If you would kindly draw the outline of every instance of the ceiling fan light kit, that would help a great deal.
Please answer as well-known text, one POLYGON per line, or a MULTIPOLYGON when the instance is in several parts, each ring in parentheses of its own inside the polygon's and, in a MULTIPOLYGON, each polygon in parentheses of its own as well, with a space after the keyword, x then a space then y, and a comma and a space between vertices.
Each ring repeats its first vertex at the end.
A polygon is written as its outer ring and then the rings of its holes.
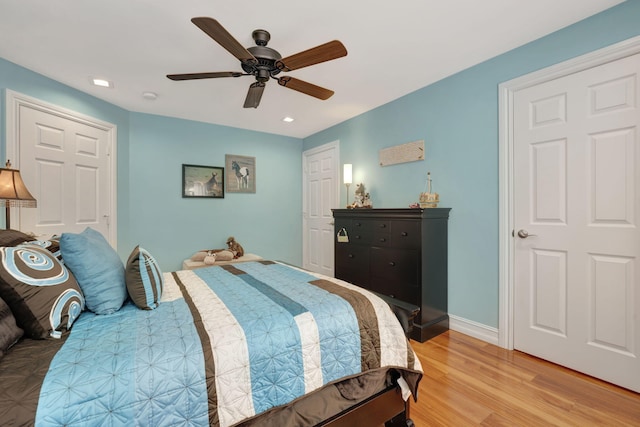
POLYGON ((322 100, 330 98, 334 93, 333 91, 290 76, 277 76, 282 72, 287 72, 339 58, 347 55, 347 50, 340 41, 334 40, 329 42, 284 58, 275 50, 267 46, 271 36, 268 31, 261 29, 254 30, 252 36, 257 46, 245 48, 215 19, 206 17, 197 17, 190 20, 197 26, 230 53, 239 60, 244 73, 231 71, 181 74, 171 74, 166 76, 170 79, 176 81, 228 77, 253 76, 256 81, 250 85, 244 104, 244 108, 258 108, 267 81, 273 79, 277 81, 279 85, 322 100))

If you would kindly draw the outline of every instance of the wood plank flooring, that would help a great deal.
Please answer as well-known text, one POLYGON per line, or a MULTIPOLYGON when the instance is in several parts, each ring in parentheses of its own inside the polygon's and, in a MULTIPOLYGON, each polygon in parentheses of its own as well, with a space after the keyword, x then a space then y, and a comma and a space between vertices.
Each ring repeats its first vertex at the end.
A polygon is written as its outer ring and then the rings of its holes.
POLYGON ((423 343, 410 341, 421 361, 425 374, 419 386, 418 403, 411 404, 411 417, 417 427, 444 426, 640 426, 640 394, 635 393, 520 352, 506 350, 454 331, 449 331, 423 343))

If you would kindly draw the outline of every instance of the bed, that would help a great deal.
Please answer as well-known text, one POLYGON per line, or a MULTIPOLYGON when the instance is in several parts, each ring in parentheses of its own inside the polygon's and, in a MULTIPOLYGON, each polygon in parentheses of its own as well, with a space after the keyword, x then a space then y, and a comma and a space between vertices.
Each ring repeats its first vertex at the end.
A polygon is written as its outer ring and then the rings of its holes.
MULTIPOLYGON (((411 425, 408 411, 410 399, 417 399, 417 388, 422 375, 421 366, 389 304, 372 293, 351 284, 275 262, 265 260, 162 273, 149 254, 136 247, 123 270, 127 279, 132 258, 139 259, 138 276, 161 284, 162 289, 151 298, 153 307, 144 307, 131 289, 121 307, 105 315, 86 309, 78 311, 78 301, 68 297, 63 309, 51 310, 57 320, 45 339, 20 338, 0 358, 0 420, 7 425, 103 425, 286 426, 319 425, 343 426, 411 425)), ((17 252, 48 259, 53 252, 36 248, 34 242, 0 248, 4 267, 17 252)), ((3 269, 0 273, 0 295, 15 313, 16 301, 2 284, 11 281, 3 269)), ((88 307, 91 298, 78 277, 88 307)), ((80 277, 78 266, 63 267, 80 277)), ((28 329, 17 314, 16 326, 28 329)), ((65 265, 69 261, 61 244, 65 265)))

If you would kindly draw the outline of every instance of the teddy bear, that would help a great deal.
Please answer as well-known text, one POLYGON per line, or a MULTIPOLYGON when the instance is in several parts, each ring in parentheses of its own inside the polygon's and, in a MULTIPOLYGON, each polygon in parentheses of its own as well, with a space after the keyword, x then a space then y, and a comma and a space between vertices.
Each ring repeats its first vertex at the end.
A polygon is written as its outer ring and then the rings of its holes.
POLYGON ((244 254, 244 250, 242 246, 237 242, 233 236, 230 236, 227 240, 227 245, 229 250, 233 253, 234 253, 234 258, 239 258, 243 256, 244 254))

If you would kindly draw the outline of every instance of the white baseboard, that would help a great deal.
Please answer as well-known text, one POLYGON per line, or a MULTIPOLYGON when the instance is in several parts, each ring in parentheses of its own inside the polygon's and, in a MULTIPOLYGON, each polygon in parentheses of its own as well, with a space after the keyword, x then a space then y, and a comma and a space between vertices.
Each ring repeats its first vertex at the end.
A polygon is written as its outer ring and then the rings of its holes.
POLYGON ((498 329, 481 324, 473 321, 449 314, 449 329, 462 333, 495 345, 499 345, 498 333, 498 329))

